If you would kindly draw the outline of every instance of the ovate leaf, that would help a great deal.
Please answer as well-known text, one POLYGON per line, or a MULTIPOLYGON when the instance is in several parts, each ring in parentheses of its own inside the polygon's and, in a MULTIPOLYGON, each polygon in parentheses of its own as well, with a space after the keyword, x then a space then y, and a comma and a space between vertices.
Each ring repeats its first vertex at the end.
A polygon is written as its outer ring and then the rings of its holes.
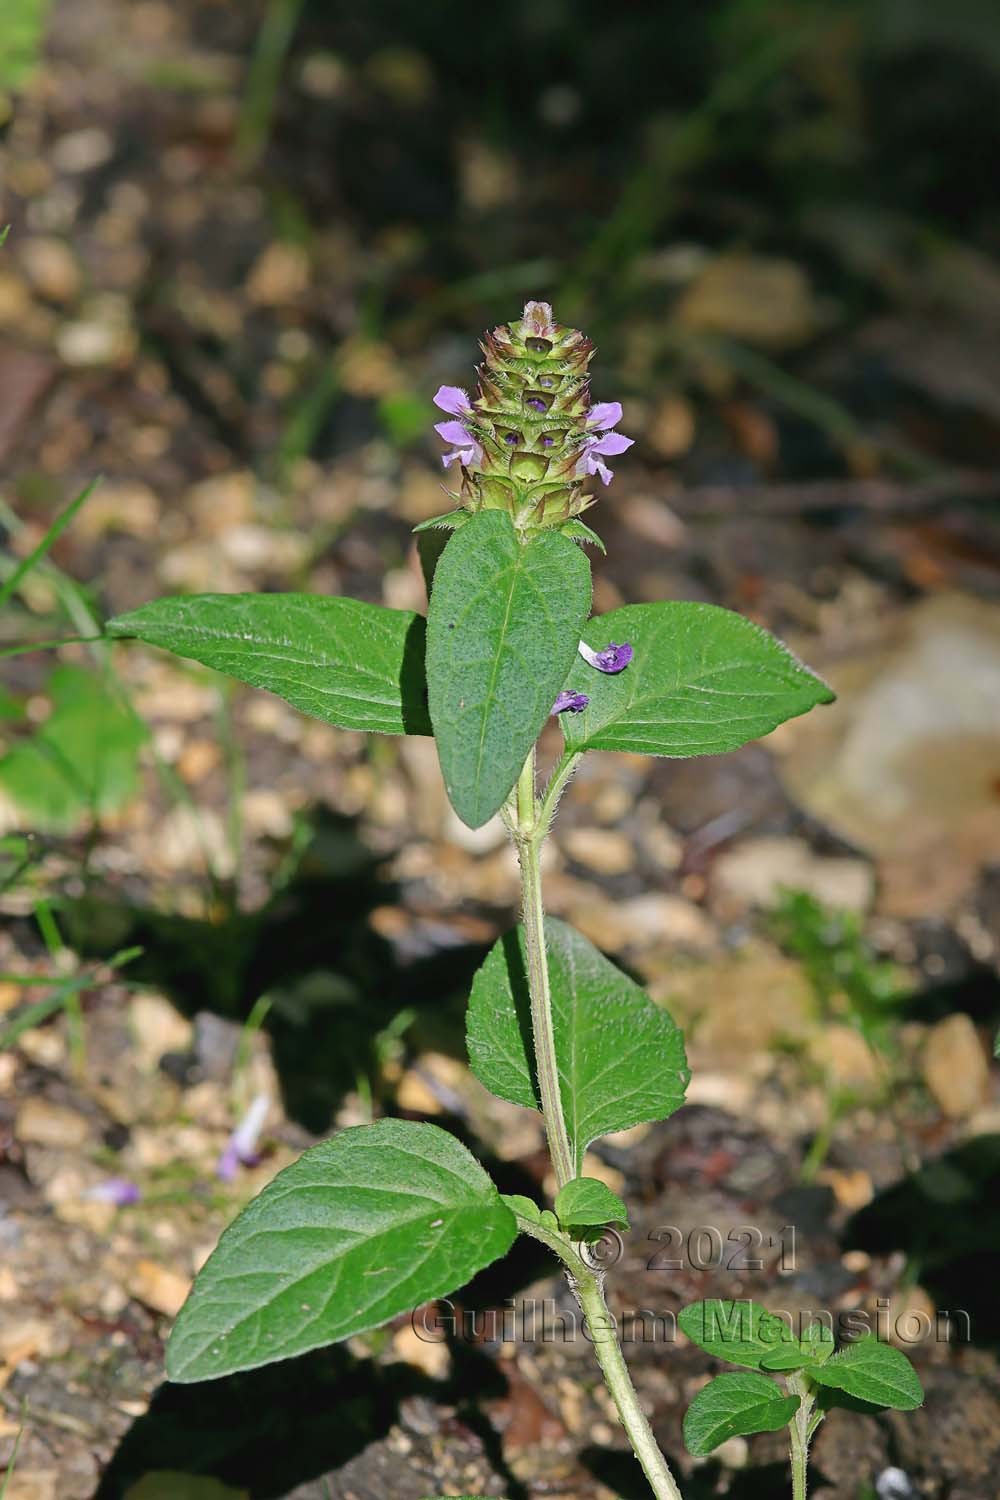
POLYGON ((800 1339, 781 1344, 760 1360, 760 1369, 770 1371, 792 1371, 824 1362, 832 1355, 834 1347, 834 1337, 831 1329, 819 1320, 809 1326, 800 1339))
POLYGON ((881 1407, 908 1410, 921 1406, 924 1391, 912 1364, 901 1351, 869 1335, 844 1349, 822 1364, 808 1367, 809 1376, 817 1384, 843 1391, 849 1395, 881 1407))
POLYGON ((310 1150, 273 1180, 224 1233, 180 1313, 167 1350, 167 1376, 177 1382, 194 1382, 248 1369, 305 1352, 368 1330, 419 1304, 449 1294, 506 1251, 517 1233, 514 1217, 469 1151, 447 1132, 428 1124, 383 1120, 371 1125, 347 1129, 310 1150))
POLYGON ((785 1320, 770 1313, 760 1305, 747 1300, 734 1301, 711 1299, 684 1307, 678 1315, 679 1326, 686 1336, 708 1353, 731 1363, 757 1369, 780 1350, 798 1350, 798 1342, 793 1336, 785 1320))
POLYGON ((779 1430, 788 1423, 799 1407, 800 1399, 797 1395, 784 1396, 776 1385, 764 1376, 752 1373, 726 1373, 717 1377, 699 1391, 686 1413, 683 1425, 684 1442, 694 1456, 706 1455, 732 1436, 779 1430))
POLYGON ((203 664, 257 688, 273 692, 306 713, 343 728, 394 734, 430 734, 424 673, 424 622, 421 616, 349 599, 290 593, 286 594, 209 594, 161 599, 110 620, 105 628, 111 636, 137 638, 203 664))
POLYGON ((578 658, 559 687, 590 695, 588 708, 561 720, 567 744, 573 750, 595 749, 629 751, 673 757, 685 757, 729 751, 773 730, 779 724, 835 697, 833 691, 765 630, 731 611, 702 603, 669 602, 627 606, 590 621, 582 636, 596 652, 613 642, 633 645, 633 661, 624 671, 613 675, 600 673, 578 658))
MULTIPOLYGON (((599 1136, 642 1122, 666 1118, 681 1105, 689 1076, 681 1033, 666 1010, 653 1004, 644 991, 575 930, 551 917, 545 925, 561 1098, 577 1171, 587 1146, 599 1136)), ((467 1042, 472 1070, 487 1088, 513 1103, 540 1108, 534 1074, 528 985, 522 928, 498 941, 475 977, 467 1017, 467 1042)))
POLYGON ((596 1226, 612 1223, 629 1227, 628 1212, 625 1204, 606 1184, 597 1179, 589 1177, 578 1177, 565 1184, 556 1197, 555 1210, 559 1222, 566 1226, 596 1226))
POLYGON ((550 713, 576 651, 591 599, 590 566, 580 547, 556 532, 541 533, 522 544, 506 511, 482 511, 452 535, 436 568, 428 618, 427 663, 430 712, 448 796, 460 818, 471 827, 479 827, 496 813, 513 786, 530 749, 550 713))

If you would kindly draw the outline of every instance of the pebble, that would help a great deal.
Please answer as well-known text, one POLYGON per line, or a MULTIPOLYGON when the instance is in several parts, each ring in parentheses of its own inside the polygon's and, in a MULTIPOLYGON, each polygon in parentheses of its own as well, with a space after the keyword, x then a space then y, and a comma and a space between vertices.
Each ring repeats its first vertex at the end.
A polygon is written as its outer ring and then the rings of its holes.
POLYGON ((771 910, 778 904, 784 891, 790 888, 806 891, 824 904, 839 909, 865 913, 874 899, 874 871, 868 863, 859 859, 817 856, 800 838, 764 837, 745 841, 716 859, 712 869, 711 889, 714 897, 771 910))
POLYGON ((163 1315, 172 1318, 177 1315, 190 1290, 190 1281, 177 1273, 166 1269, 149 1259, 143 1258, 136 1262, 126 1277, 125 1286, 131 1297, 163 1315))
POLYGON ((984 1050, 972 1021, 964 1012, 958 1012, 937 1023, 929 1034, 923 1057, 923 1074, 926 1085, 942 1112, 950 1118, 959 1119, 973 1115, 983 1103, 989 1087, 989 1067, 984 1050))
POLYGON ((71 247, 63 240, 53 236, 33 236, 23 243, 21 258, 23 268, 34 290, 48 300, 64 304, 74 301, 81 289, 81 276, 79 266, 71 247))
POLYGON ((52 1104, 42 1098, 30 1098, 19 1108, 15 1121, 15 1134, 20 1143, 60 1148, 78 1148, 86 1142, 90 1134, 90 1123, 84 1116, 73 1110, 52 1104))
POLYGON ((877 1058, 864 1038, 854 1028, 840 1024, 829 1024, 810 1039, 808 1050, 813 1061, 824 1071, 831 1082, 837 1085, 875 1085, 883 1075, 877 1058))
POLYGON ((632 843, 624 834, 610 829, 583 827, 564 831, 560 839, 563 849, 577 863, 598 874, 612 876, 626 873, 634 867, 635 857, 632 843))
POLYGON ((186 1053, 192 1045, 193 1027, 164 996, 144 992, 136 995, 131 1002, 130 1015, 134 1054, 143 1071, 154 1071, 164 1055, 171 1052, 186 1053))
POLYGON ((297 245, 277 240, 266 247, 253 264, 246 285, 247 297, 252 304, 263 307, 282 307, 300 297, 309 287, 310 268, 307 253, 297 245))
POLYGON ((409 1322, 393 1335, 393 1349, 399 1359, 421 1370, 432 1379, 438 1380, 447 1378, 451 1371, 451 1355, 446 1343, 433 1338, 420 1336, 409 1322))

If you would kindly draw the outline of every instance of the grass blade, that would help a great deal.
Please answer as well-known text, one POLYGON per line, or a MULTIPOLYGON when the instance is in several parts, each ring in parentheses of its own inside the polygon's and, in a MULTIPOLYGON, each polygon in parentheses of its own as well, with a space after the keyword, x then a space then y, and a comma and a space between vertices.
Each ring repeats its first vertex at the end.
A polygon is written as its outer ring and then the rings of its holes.
POLYGON ((4 607, 24 578, 47 553, 62 533, 67 528, 100 481, 99 476, 83 489, 57 517, 36 547, 15 569, 0 588, 0 608, 4 607))

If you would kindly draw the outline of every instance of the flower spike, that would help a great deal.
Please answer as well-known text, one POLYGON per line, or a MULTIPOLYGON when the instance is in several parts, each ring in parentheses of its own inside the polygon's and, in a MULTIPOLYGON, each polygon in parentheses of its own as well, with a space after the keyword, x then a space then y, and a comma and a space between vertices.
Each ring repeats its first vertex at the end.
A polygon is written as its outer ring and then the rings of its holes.
POLYGON ((508 511, 521 535, 563 526, 593 503, 596 497, 586 491, 587 480, 597 475, 606 486, 613 476, 603 459, 627 451, 633 441, 613 429, 623 416, 620 402, 591 403, 588 370, 594 347, 582 333, 556 323, 549 303, 529 300, 520 319, 496 328, 482 338, 484 361, 478 370, 478 388, 473 398, 456 386, 440 386, 433 402, 454 420, 436 424, 436 431, 450 447, 441 459, 445 469, 457 464, 461 474, 460 490, 455 496, 465 510, 499 509, 508 511))

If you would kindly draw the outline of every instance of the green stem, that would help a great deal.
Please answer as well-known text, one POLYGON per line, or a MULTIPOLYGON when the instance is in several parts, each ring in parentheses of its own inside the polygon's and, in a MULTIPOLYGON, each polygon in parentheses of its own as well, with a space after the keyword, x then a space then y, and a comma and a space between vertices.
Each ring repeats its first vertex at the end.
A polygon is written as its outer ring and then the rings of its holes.
MULTIPOLYGON (((558 1189, 577 1175, 563 1112, 553 1028, 551 996, 545 943, 541 872, 541 852, 558 800, 581 757, 565 754, 553 774, 540 804, 535 790, 535 752, 533 748, 522 770, 515 794, 505 808, 505 820, 513 835, 521 866, 523 914, 535 1061, 544 1122, 558 1189)), ((600 1367, 624 1428, 656 1500, 681 1500, 680 1492, 658 1446, 629 1375, 619 1342, 617 1327, 604 1299, 603 1274, 591 1267, 564 1236, 518 1216, 519 1229, 548 1245, 562 1260, 575 1295, 584 1314, 600 1367)))
POLYGON ((810 1438, 818 1423, 814 1415, 815 1389, 803 1374, 792 1374, 787 1381, 789 1391, 801 1397, 800 1405, 789 1425, 792 1490, 792 1500, 807 1500, 807 1484, 808 1452, 810 1438))
POLYGON ((515 839, 521 870, 523 914, 536 1068, 544 1123, 558 1190, 576 1175, 562 1104, 553 1028, 551 999, 545 939, 540 855, 546 827, 540 820, 535 793, 535 753, 532 747, 518 782, 515 839))
POLYGON ((657 1500, 681 1500, 680 1491, 657 1443, 626 1366, 619 1341, 616 1322, 606 1303, 600 1274, 589 1271, 577 1281, 574 1291, 586 1318, 596 1356, 629 1441, 657 1500))

